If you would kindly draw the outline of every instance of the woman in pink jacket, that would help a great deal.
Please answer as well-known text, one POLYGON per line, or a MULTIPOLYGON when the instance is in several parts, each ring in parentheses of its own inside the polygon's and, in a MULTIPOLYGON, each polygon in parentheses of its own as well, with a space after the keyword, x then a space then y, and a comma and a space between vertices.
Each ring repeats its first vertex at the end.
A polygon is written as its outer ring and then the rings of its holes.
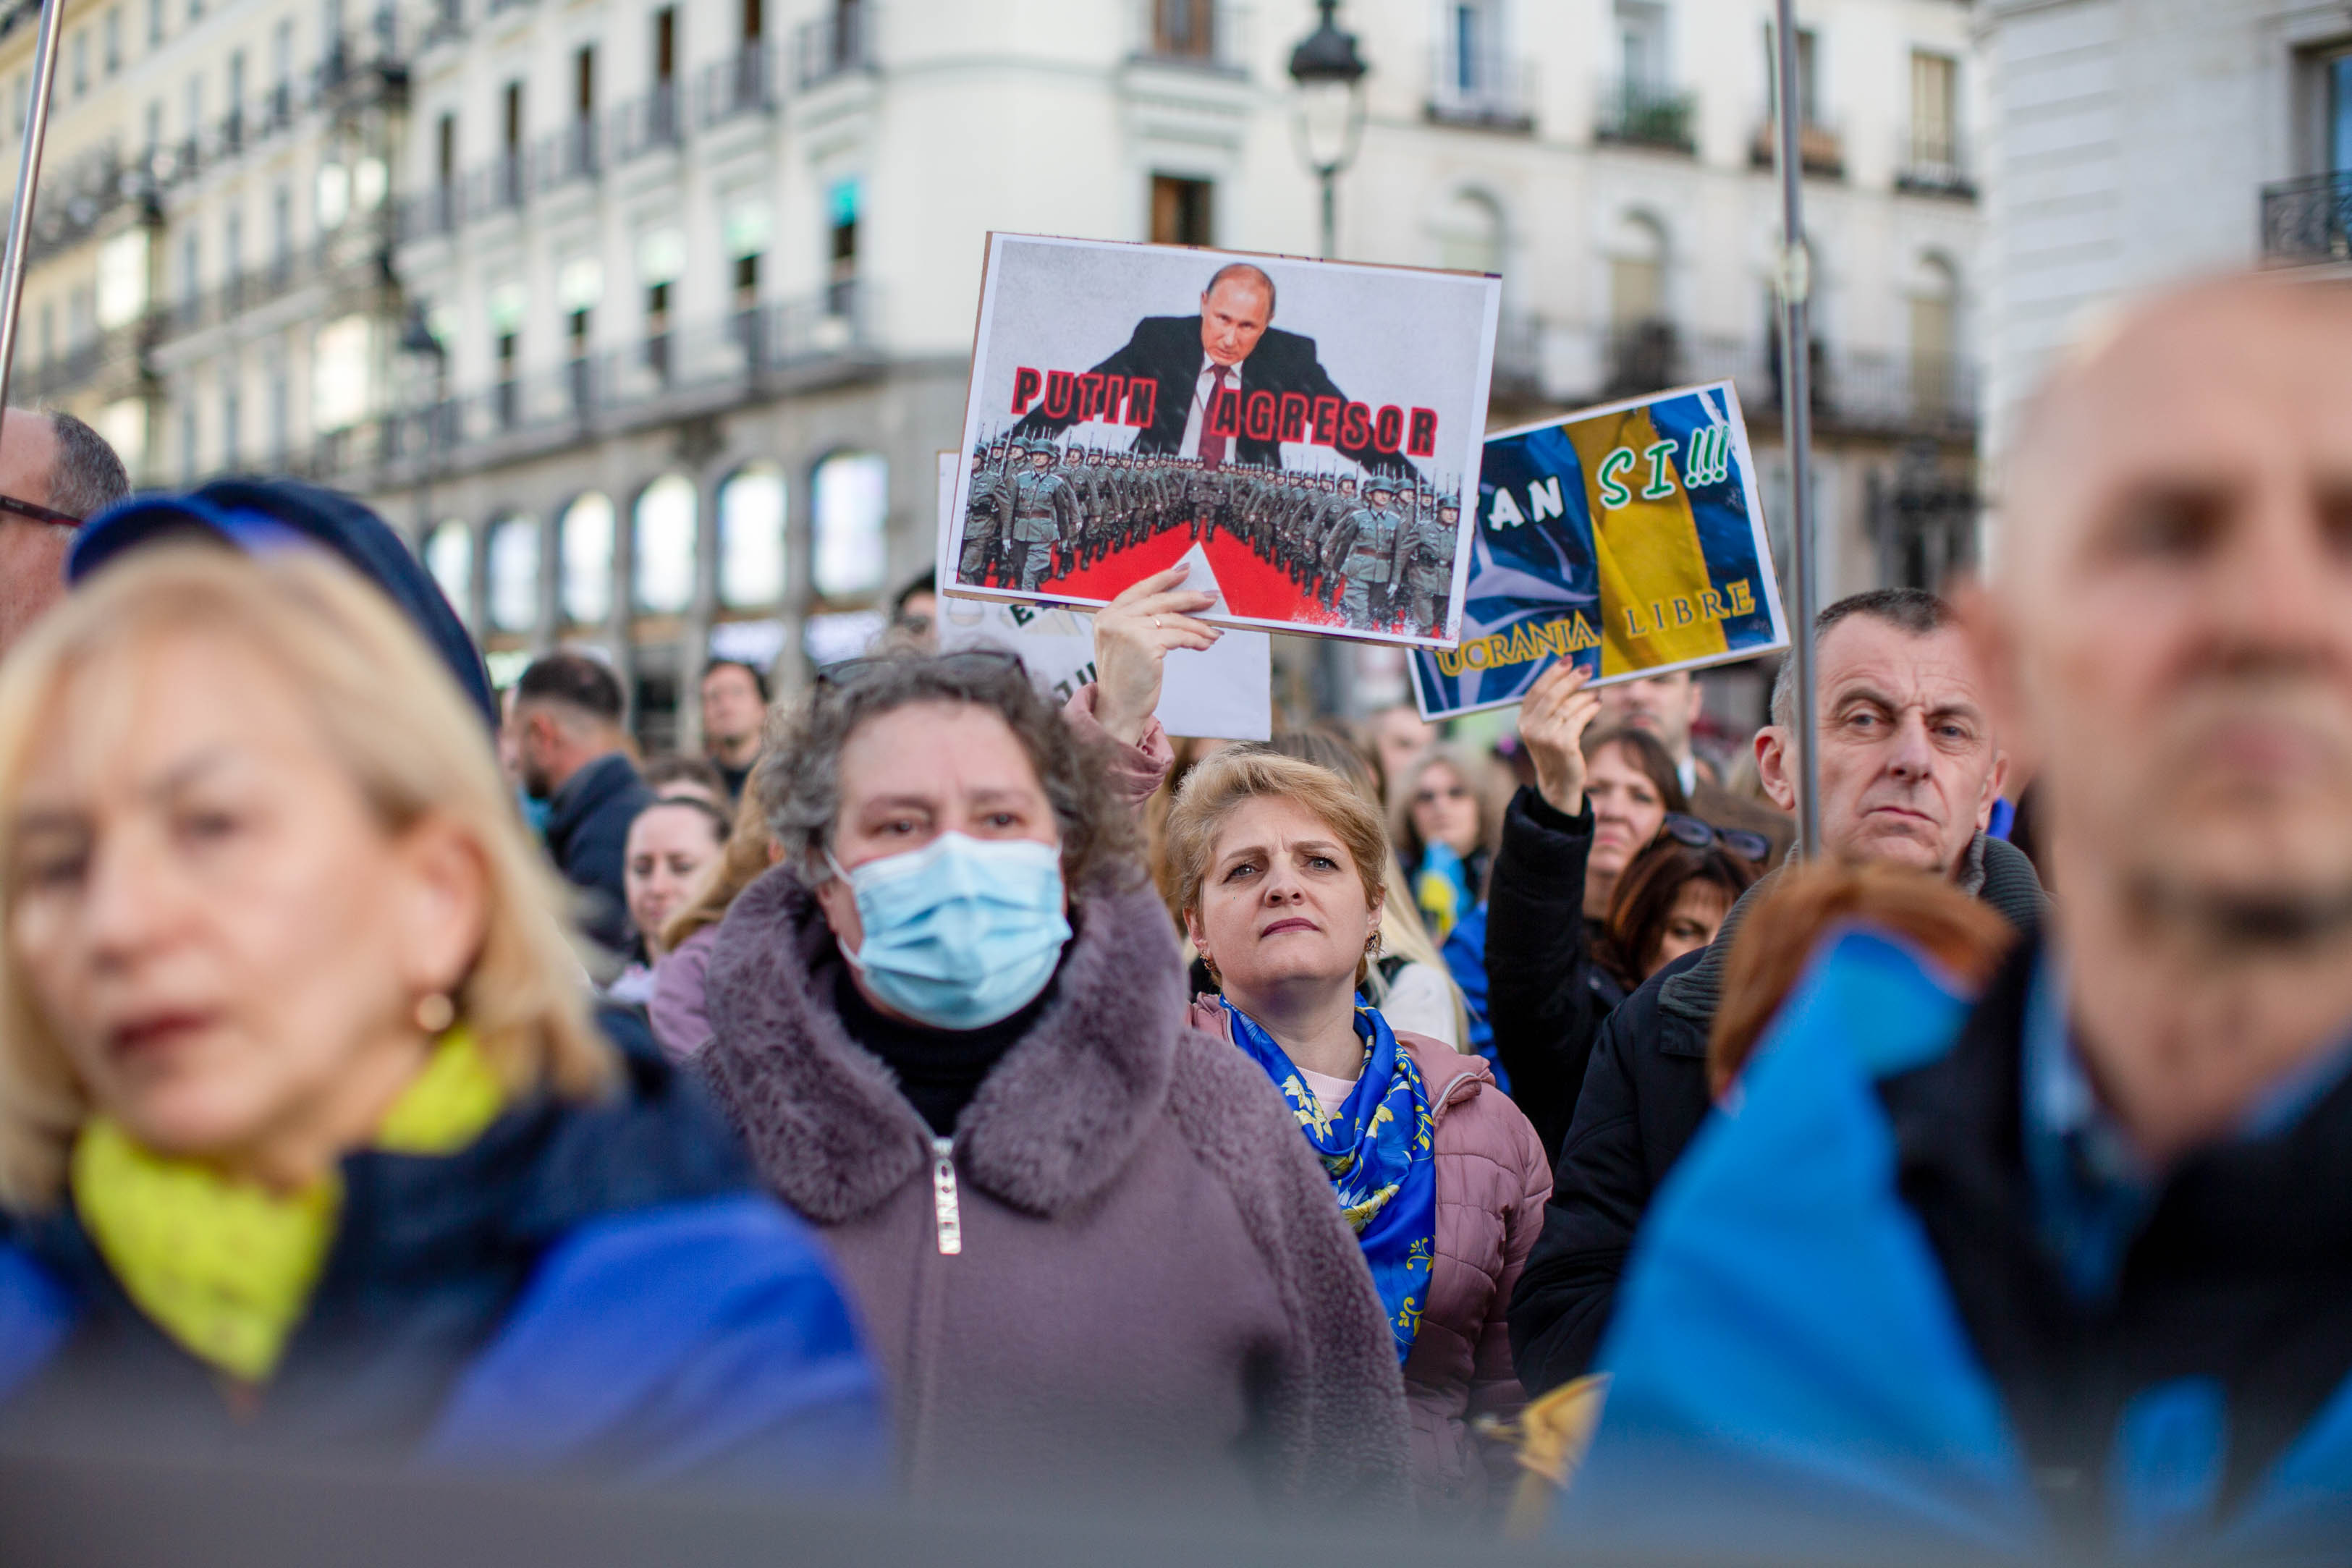
POLYGON ((1267 1070, 1331 1179, 1388 1312, 1412 1406, 1413 1489, 1425 1519, 1474 1518, 1507 1499, 1512 1469, 1507 1451, 1481 1442, 1472 1423, 1480 1416, 1514 1414, 1525 1397, 1512 1370, 1505 1315, 1513 1283, 1538 1234, 1551 1181, 1539 1143, 1528 1119, 1497 1090, 1484 1062, 1424 1036, 1397 1033, 1357 993, 1377 952, 1385 877, 1393 864, 1380 816, 1327 768, 1246 747, 1214 755, 1188 776, 1166 826, 1170 862, 1190 935, 1223 993, 1193 1002, 1194 1025, 1227 1039, 1267 1070))

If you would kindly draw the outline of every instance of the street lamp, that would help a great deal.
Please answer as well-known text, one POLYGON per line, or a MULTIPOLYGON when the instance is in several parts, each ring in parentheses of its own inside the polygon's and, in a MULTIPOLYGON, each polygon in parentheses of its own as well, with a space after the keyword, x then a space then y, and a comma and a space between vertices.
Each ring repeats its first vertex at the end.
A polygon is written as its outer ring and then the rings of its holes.
POLYGON ((433 398, 426 412, 424 449, 419 461, 417 539, 420 549, 433 527, 430 497, 439 435, 446 397, 447 355, 446 346, 435 334, 421 303, 412 303, 396 345, 400 354, 432 361, 434 371, 433 398))
POLYGON ((1321 199, 1321 255, 1328 260, 1336 251, 1336 179, 1355 159, 1366 118, 1362 81, 1369 68, 1358 50, 1355 36, 1339 29, 1334 19, 1338 0, 1318 0, 1321 25, 1293 49, 1288 70, 1298 89, 1293 128, 1304 158, 1319 181, 1321 199))

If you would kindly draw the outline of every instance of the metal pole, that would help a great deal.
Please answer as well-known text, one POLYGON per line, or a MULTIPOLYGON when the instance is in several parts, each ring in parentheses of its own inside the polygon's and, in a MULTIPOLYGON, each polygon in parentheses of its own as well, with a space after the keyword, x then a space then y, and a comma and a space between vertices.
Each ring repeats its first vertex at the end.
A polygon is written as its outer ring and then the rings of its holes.
POLYGON ((1780 271, 1781 395, 1784 438, 1790 468, 1790 570, 1797 582, 1790 654, 1796 701, 1794 733, 1800 779, 1796 858, 1808 861, 1821 852, 1814 631, 1818 598, 1813 568, 1813 503, 1810 465, 1811 454, 1809 300, 1810 260, 1802 223, 1798 57, 1792 0, 1777 0, 1775 37, 1778 82, 1776 152, 1782 189, 1784 226, 1780 271))
POLYGON ((1335 164, 1319 167, 1321 215, 1321 257, 1332 260, 1336 252, 1336 183, 1338 169, 1335 164))
POLYGON ((58 47, 57 24, 65 0, 47 0, 43 5, 36 44, 31 92, 17 183, 10 216, 5 257, 0 257, 0 409, 5 409, 12 370, 26 265, 26 251, 44 142, 58 47))

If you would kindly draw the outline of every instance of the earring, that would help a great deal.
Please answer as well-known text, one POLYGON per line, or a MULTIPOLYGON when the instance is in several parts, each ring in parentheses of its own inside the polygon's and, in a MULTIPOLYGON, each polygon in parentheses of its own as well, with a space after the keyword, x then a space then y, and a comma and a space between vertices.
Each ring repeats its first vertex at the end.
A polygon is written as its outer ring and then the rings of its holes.
POLYGON ((426 994, 416 1002, 413 1015, 416 1027, 425 1034, 436 1036, 448 1030, 455 1023, 457 1009, 450 997, 444 992, 435 991, 426 994))
POLYGON ((1366 956, 1376 958, 1381 954, 1381 936, 1376 929, 1368 938, 1365 947, 1366 956))

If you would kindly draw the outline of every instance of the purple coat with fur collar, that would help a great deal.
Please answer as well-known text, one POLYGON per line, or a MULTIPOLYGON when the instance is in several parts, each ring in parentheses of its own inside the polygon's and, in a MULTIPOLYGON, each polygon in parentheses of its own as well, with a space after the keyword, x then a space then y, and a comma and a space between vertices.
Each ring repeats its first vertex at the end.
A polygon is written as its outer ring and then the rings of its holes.
POLYGON ((932 1135, 879 1060, 847 1037, 833 1003, 841 958, 813 898, 786 866, 748 888, 721 925, 706 983, 713 1040, 698 1060, 772 1188, 823 1232, 894 1391, 902 1479, 916 1498, 1055 1496, 1088 1505, 1226 1506, 1248 1500, 1393 1514, 1409 1509, 1407 1413, 1391 1340, 1367 1268, 1280 1096, 1253 1061, 1188 1028, 1181 969, 1164 908, 1149 887, 1080 902, 1053 1002, 985 1081, 958 1124, 952 1155, 961 1250, 941 1252, 932 1135))

